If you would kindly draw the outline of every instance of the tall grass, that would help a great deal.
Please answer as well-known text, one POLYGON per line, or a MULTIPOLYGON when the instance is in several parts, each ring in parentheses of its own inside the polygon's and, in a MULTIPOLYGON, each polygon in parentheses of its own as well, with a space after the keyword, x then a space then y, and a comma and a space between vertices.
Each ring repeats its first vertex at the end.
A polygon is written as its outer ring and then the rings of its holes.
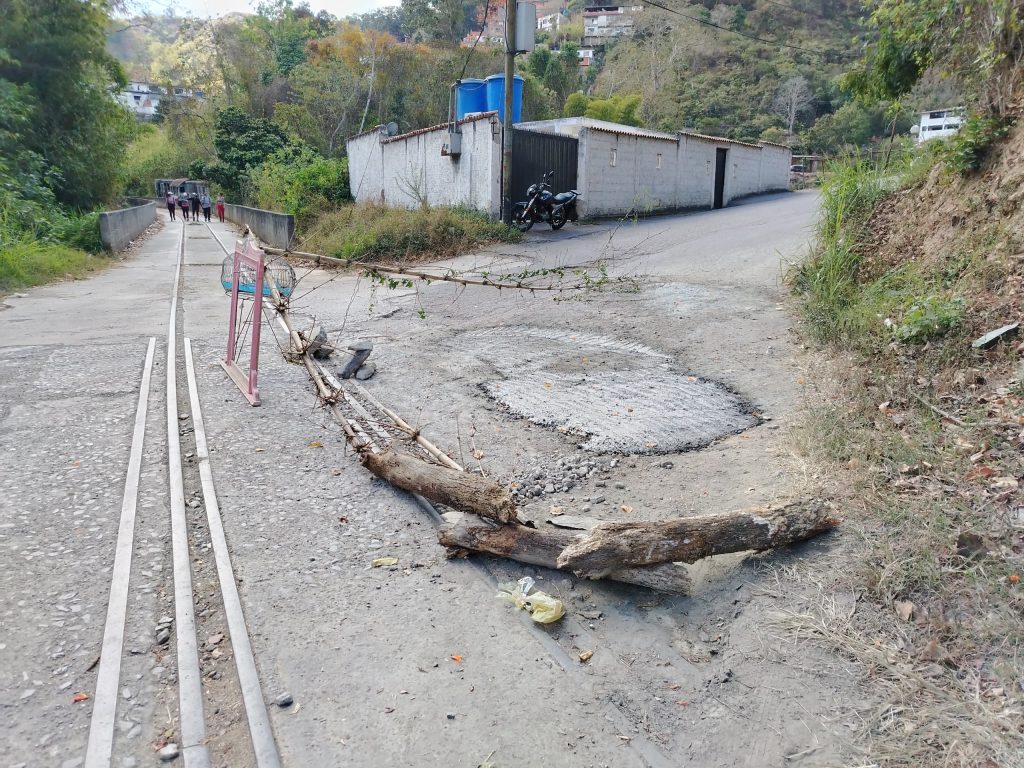
POLYGON ((862 325, 863 313, 850 313, 859 298, 857 273, 861 260, 856 248, 872 212, 885 194, 885 178, 877 167, 858 157, 851 157, 833 164, 822 187, 822 209, 817 228, 817 243, 813 252, 796 270, 792 278, 794 287, 801 294, 803 310, 813 335, 821 341, 836 342, 849 338, 854 326, 862 325))
POLYGON ((103 251, 99 236, 98 214, 69 215, 54 204, 48 205, 25 199, 8 191, 0 196, 0 293, 27 288, 67 276, 78 277, 109 262, 105 257, 93 255, 103 251))
POLYGON ((411 210, 388 208, 382 206, 358 204, 348 205, 323 215, 310 227, 302 241, 302 249, 349 260, 376 261, 407 261, 416 259, 452 257, 490 242, 516 242, 522 237, 518 231, 499 222, 492 222, 483 213, 461 208, 420 208, 411 210))
POLYGON ((27 288, 67 277, 80 277, 109 263, 108 259, 90 254, 84 251, 59 244, 48 243, 32 239, 25 239, 13 242, 0 242, 0 293, 27 288))

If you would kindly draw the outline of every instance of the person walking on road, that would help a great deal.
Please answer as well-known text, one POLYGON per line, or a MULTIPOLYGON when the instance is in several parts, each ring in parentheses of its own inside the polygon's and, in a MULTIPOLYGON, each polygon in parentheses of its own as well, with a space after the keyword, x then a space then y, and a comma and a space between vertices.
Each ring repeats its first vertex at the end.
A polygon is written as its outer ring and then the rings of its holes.
POLYGON ((172 221, 176 220, 177 197, 173 191, 168 191, 165 201, 172 221))
POLYGON ((225 219, 225 199, 223 194, 218 194, 216 202, 216 207, 218 218, 220 223, 224 223, 225 219))
POLYGON ((187 222, 189 219, 189 202, 187 194, 183 194, 178 197, 178 201, 182 212, 183 220, 187 222))
POLYGON ((211 200, 208 193, 204 192, 200 199, 200 204, 202 208, 204 219, 206 222, 210 222, 211 218, 211 200))
POLYGON ((197 192, 192 192, 190 196, 192 220, 193 221, 198 223, 200 210, 200 200, 197 192))

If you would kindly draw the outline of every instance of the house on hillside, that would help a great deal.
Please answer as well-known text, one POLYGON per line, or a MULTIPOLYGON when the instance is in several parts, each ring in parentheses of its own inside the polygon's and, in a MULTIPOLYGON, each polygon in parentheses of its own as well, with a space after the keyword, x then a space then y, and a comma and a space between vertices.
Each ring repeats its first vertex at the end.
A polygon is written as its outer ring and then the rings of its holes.
MULTIPOLYGON (((582 117, 517 124, 513 138, 512 199, 524 200, 526 188, 548 170, 554 170, 556 191, 574 188, 580 192, 579 213, 583 219, 680 210, 720 208, 743 196, 788 189, 791 149, 768 141, 753 144, 687 132, 663 133, 582 117)), ((347 139, 351 191, 355 200, 411 209, 423 205, 471 207, 498 218, 501 210, 501 123, 494 111, 468 117, 453 124, 443 124, 391 137, 383 126, 347 139), (460 150, 454 153, 450 130, 458 130, 460 150)))
POLYGON ((189 89, 179 86, 175 86, 170 89, 152 83, 140 81, 130 81, 124 89, 115 94, 115 99, 134 113, 138 121, 149 122, 156 119, 161 101, 166 99, 181 100, 188 98, 203 99, 204 95, 203 91, 189 89))
POLYGON ((631 35, 634 28, 636 14, 643 10, 643 5, 614 5, 594 3, 588 3, 583 11, 584 31, 582 47, 587 48, 603 47, 609 41, 617 37, 631 35))
POLYGON ((965 119, 965 111, 963 107, 957 107, 922 113, 916 130, 918 144, 934 139, 948 137, 958 133, 965 119))

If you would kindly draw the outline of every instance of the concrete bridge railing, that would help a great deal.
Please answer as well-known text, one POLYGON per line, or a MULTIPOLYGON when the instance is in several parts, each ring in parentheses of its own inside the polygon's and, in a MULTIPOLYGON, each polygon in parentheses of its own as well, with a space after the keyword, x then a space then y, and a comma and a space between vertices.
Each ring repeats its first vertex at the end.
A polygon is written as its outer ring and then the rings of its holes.
POLYGON ((229 204, 225 206, 225 218, 234 223, 246 226, 261 240, 269 246, 284 249, 290 248, 295 229, 294 215, 268 211, 239 205, 229 204))
POLYGON ((99 220, 100 238, 104 248, 114 252, 123 250, 155 221, 157 215, 156 202, 149 202, 144 204, 122 209, 99 213, 99 220))

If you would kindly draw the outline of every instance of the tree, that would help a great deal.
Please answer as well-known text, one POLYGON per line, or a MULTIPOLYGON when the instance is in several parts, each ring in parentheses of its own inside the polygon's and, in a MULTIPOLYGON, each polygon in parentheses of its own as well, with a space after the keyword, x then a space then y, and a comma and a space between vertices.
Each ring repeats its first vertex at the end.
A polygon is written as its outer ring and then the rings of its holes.
POLYGON ((792 77, 785 81, 776 94, 773 104, 773 112, 782 117, 787 126, 788 133, 793 136, 797 118, 808 111, 814 103, 814 98, 804 77, 799 75, 792 77))
POLYGON ((637 114, 641 101, 641 95, 618 95, 603 99, 590 99, 587 105, 585 115, 591 118, 633 126, 640 126, 641 122, 637 114))
POLYGON ((408 38, 420 42, 440 41, 456 45, 468 31, 477 3, 465 0, 401 0, 401 10, 404 17, 403 31, 408 38))
POLYGON ((214 143, 218 159, 216 163, 204 165, 195 169, 198 175, 206 176, 237 195, 242 190, 249 170, 259 165, 271 155, 290 144, 288 137, 278 125, 264 118, 253 118, 237 108, 230 107, 221 111, 217 116, 214 143))
POLYGON ((869 14, 863 59, 844 79, 843 84, 866 100, 898 99, 909 93, 926 72, 935 69, 951 79, 980 107, 1003 115, 1009 109, 1024 79, 1024 0, 981 0, 971 3, 954 0, 919 0, 909 3, 898 0, 869 0, 865 4, 869 14))
POLYGON ((832 154, 840 152, 849 147, 861 147, 867 144, 875 133, 873 117, 863 105, 857 102, 851 102, 842 106, 834 113, 824 115, 817 120, 807 132, 806 139, 808 147, 813 153, 832 154))
POLYGON ((578 91, 569 95, 565 102, 563 110, 563 115, 567 117, 580 116, 584 116, 587 110, 589 99, 584 93, 578 91))
POLYGON ((5 0, 0 33, 0 50, 7 54, 0 58, 0 78, 16 85, 32 106, 32 117, 17 135, 21 148, 44 158, 50 169, 45 180, 60 201, 74 208, 89 209, 111 198, 117 185, 119 168, 124 150, 137 130, 134 118, 110 96, 109 88, 125 84, 123 68, 106 52, 107 3, 100 0, 5 0))

